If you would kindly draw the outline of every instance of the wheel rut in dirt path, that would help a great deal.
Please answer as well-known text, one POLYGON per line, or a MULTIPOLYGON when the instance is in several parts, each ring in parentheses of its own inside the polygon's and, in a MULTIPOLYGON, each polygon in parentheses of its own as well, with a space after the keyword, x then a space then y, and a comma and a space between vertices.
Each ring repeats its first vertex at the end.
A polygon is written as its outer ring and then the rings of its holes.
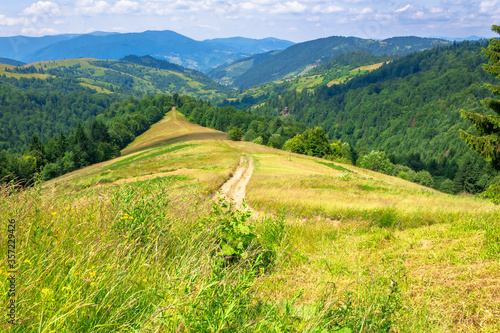
POLYGON ((240 156, 240 161, 238 166, 232 177, 223 184, 221 188, 222 193, 229 199, 233 201, 233 202, 237 208, 242 208, 242 204, 245 197, 246 187, 253 173, 254 165, 252 157, 248 155, 244 154, 240 156))

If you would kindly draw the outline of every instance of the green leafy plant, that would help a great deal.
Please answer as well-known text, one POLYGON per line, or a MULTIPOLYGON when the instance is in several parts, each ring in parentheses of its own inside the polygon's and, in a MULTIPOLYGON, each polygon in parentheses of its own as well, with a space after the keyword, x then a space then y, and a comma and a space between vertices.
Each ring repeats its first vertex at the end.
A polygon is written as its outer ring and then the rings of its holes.
POLYGON ((252 214, 248 211, 233 209, 233 203, 227 203, 224 197, 222 196, 213 204, 212 211, 209 218, 216 224, 215 230, 217 239, 217 243, 220 249, 219 255, 225 258, 226 261, 233 262, 248 258, 254 239, 257 237, 252 226, 247 222, 252 214))

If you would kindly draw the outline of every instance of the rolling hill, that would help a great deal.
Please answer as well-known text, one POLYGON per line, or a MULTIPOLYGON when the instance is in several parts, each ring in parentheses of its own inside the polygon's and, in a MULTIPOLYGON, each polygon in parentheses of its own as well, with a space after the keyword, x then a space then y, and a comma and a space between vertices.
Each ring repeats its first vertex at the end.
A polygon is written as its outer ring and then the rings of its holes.
POLYGON ((443 40, 437 39, 413 37, 396 37, 380 41, 363 39, 352 37, 345 37, 331 36, 333 37, 323 38, 296 44, 256 65, 247 70, 245 73, 234 79, 234 85, 241 89, 252 87, 262 83, 279 80, 285 78, 297 76, 301 73, 306 73, 313 68, 343 53, 352 51, 361 50, 366 51, 376 56, 385 55, 403 55, 424 50, 441 45, 450 45, 451 42, 443 40))
POLYGON ((44 141, 54 137, 61 131, 67 135, 70 130, 75 128, 79 122, 85 122, 100 114, 113 103, 131 96, 140 98, 144 95, 179 94, 187 95, 206 100, 219 100, 224 98, 232 89, 218 84, 199 71, 189 69, 161 60, 150 57, 129 56, 120 61, 86 58, 39 62, 20 66, 0 65, 0 151, 4 149, 12 153, 19 153, 24 146, 29 144, 32 135, 37 135, 44 141))
MULTIPOLYGON (((192 331, 219 330, 249 332, 270 332, 285 327, 293 331, 321 331, 325 330, 362 331, 494 331, 500 323, 497 315, 499 284, 498 254, 499 212, 493 204, 478 198, 451 196, 396 178, 351 166, 281 151, 250 143, 223 140, 225 134, 186 122, 182 115, 174 110, 129 146, 119 158, 84 168, 24 191, 6 188, 0 194, 0 218, 15 224, 16 251, 23 256, 18 258, 16 330, 26 332, 46 330, 83 332, 111 327, 114 331, 132 327, 137 330, 192 331), (216 200, 219 187, 231 198, 234 191, 224 184, 234 185, 245 198, 251 210, 233 209, 216 200)), ((7 233, 1 233, 0 241, 7 242, 7 233)), ((2 329, 11 329, 9 323, 2 321, 2 329)), ((0 255, 8 255, 3 246, 0 255)))
POLYGON ((15 60, 7 58, 0 58, 0 64, 4 64, 14 66, 20 66, 25 64, 25 63, 15 60))
POLYGON ((84 58, 37 62, 24 65, 19 67, 7 66, 0 73, 12 77, 39 77, 43 78, 49 76, 71 78, 79 81, 83 85, 99 92, 110 93, 114 92, 128 94, 169 94, 176 93, 194 96, 199 98, 208 99, 220 98, 232 90, 213 81, 203 73, 148 56, 141 57, 135 56, 128 56, 120 60, 100 60, 93 58, 84 58))
POLYGON ((227 85, 233 85, 235 79, 242 75, 249 70, 249 69, 270 58, 281 51, 268 51, 270 52, 263 53, 240 59, 228 64, 224 64, 214 69, 207 73, 207 75, 216 81, 222 84, 227 85))

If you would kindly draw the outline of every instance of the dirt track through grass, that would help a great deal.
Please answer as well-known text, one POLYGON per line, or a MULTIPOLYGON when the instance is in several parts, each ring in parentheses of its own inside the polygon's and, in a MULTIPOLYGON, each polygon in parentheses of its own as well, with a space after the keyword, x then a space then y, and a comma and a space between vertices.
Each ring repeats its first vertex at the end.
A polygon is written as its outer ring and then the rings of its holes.
POLYGON ((249 181, 252 176, 254 167, 253 159, 248 155, 244 154, 240 156, 240 162, 233 176, 222 185, 221 190, 227 198, 233 201, 237 208, 241 208, 243 201, 245 198, 246 187, 249 181))

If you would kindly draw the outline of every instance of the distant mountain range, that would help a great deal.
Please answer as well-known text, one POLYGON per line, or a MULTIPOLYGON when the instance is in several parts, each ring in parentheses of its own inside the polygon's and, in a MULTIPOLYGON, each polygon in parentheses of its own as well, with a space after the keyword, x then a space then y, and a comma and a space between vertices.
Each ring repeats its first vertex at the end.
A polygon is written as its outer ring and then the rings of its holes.
MULTIPOLYGON (((119 33, 97 32, 82 35, 72 34, 38 37, 26 37, 20 36, 0 38, 0 56, 11 60, 2 60, 9 64, 15 64, 12 60, 27 63, 79 58, 90 58, 106 60, 118 60, 130 55, 149 56, 188 68, 202 71, 220 83, 243 89, 255 86, 263 83, 300 76, 341 54, 358 50, 366 51, 375 56, 388 55, 399 56, 428 49, 435 46, 450 45, 452 41, 438 38, 404 37, 395 37, 383 40, 375 40, 335 36, 295 44, 289 41, 274 38, 254 39, 238 37, 210 39, 198 41, 172 31, 148 31, 137 33, 119 33)), ((465 39, 475 39, 480 38, 473 36, 465 39)))
POLYGON ((447 37, 435 36, 430 38, 435 38, 442 39, 446 40, 459 42, 466 41, 478 41, 484 39, 488 39, 492 37, 481 37, 474 35, 464 38, 455 38, 447 37))
POLYGON ((223 64, 259 53, 284 49, 295 43, 274 38, 252 39, 240 37, 215 39, 202 41, 197 41, 172 31, 146 31, 141 33, 113 33, 99 32, 82 35, 71 34, 40 37, 28 37, 20 36, 0 38, 0 56, 28 63, 40 61, 55 60, 88 57, 99 59, 117 60, 131 54, 142 56, 147 55, 166 60, 185 67, 201 70, 206 72, 223 64))

